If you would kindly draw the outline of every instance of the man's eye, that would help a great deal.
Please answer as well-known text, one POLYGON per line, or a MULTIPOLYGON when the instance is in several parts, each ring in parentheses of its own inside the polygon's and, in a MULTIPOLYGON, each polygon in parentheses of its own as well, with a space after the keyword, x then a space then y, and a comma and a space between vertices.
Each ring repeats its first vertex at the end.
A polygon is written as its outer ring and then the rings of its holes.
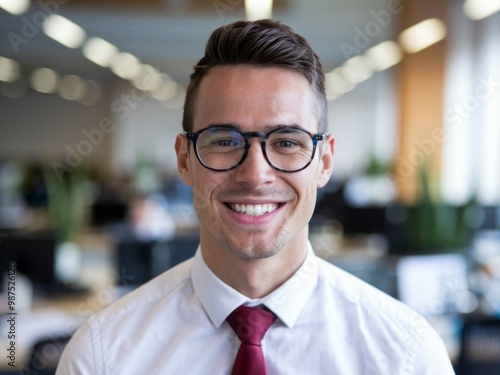
POLYGON ((234 142, 230 140, 221 140, 217 141, 216 145, 219 146, 230 146, 234 145, 234 142))
POLYGON ((241 146, 241 142, 238 141, 233 139, 215 139, 215 140, 211 142, 212 147, 239 147, 241 146))
POLYGON ((236 146, 236 142, 234 140, 230 139, 217 139, 217 140, 213 142, 214 147, 215 146, 222 147, 236 146))
POLYGON ((297 146, 297 143, 293 141, 289 140, 283 140, 279 142, 278 141, 277 146, 284 148, 289 148, 297 146))
POLYGON ((300 147, 300 145, 296 140, 288 139, 280 139, 273 142, 272 143, 272 147, 276 149, 283 149, 281 150, 288 149, 295 149, 300 147))

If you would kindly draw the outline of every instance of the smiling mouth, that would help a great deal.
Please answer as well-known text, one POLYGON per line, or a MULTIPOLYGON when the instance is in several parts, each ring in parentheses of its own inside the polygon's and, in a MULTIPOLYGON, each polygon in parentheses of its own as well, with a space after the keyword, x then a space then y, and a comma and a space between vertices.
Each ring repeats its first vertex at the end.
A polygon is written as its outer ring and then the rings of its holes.
POLYGON ((243 214, 250 216, 261 216, 268 213, 275 211, 280 205, 275 203, 253 205, 245 204, 231 203, 227 203, 228 207, 234 211, 243 214))

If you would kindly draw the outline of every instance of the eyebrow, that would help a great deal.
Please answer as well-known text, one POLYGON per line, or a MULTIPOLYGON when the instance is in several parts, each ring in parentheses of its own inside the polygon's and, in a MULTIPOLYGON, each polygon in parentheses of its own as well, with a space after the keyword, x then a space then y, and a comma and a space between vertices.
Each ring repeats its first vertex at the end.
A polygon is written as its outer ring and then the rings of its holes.
MULTIPOLYGON (((291 124, 284 124, 264 125, 264 129, 269 132, 270 131, 277 129, 292 128, 297 129, 301 129, 307 131, 309 131, 299 124, 293 123, 291 124)), ((205 129, 218 126, 228 126, 233 127, 242 131, 241 126, 237 124, 233 123, 211 123, 201 129, 205 129)))

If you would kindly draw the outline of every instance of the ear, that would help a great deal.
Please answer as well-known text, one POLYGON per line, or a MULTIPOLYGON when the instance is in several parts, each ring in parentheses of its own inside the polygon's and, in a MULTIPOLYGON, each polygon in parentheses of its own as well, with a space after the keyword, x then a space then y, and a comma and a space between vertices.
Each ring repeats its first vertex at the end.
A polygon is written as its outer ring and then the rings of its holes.
POLYGON ((192 185, 192 180, 190 160, 190 154, 188 148, 188 140, 184 134, 180 134, 176 136, 175 145, 175 149, 177 156, 177 165, 179 174, 184 183, 188 185, 192 185))
POLYGON ((322 146, 322 150, 320 158, 320 162, 318 168, 317 188, 320 188, 326 185, 331 175, 333 168, 334 143, 335 141, 333 135, 328 134, 323 142, 322 146))

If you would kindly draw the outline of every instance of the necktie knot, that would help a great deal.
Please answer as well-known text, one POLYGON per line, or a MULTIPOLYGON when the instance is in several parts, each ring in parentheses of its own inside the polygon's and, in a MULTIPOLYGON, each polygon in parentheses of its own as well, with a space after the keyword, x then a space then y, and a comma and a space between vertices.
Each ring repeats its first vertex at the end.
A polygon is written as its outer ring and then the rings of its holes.
POLYGON ((274 314, 263 309, 245 306, 241 306, 236 309, 228 316, 227 320, 230 325, 238 337, 243 343, 260 346, 263 337, 276 318, 274 314))
POLYGON ((273 313, 263 309, 245 306, 240 306, 229 315, 226 320, 241 341, 241 345, 236 358, 232 374, 245 375, 262 375, 266 374, 265 364, 261 346, 261 341, 263 337, 276 318, 273 313))

